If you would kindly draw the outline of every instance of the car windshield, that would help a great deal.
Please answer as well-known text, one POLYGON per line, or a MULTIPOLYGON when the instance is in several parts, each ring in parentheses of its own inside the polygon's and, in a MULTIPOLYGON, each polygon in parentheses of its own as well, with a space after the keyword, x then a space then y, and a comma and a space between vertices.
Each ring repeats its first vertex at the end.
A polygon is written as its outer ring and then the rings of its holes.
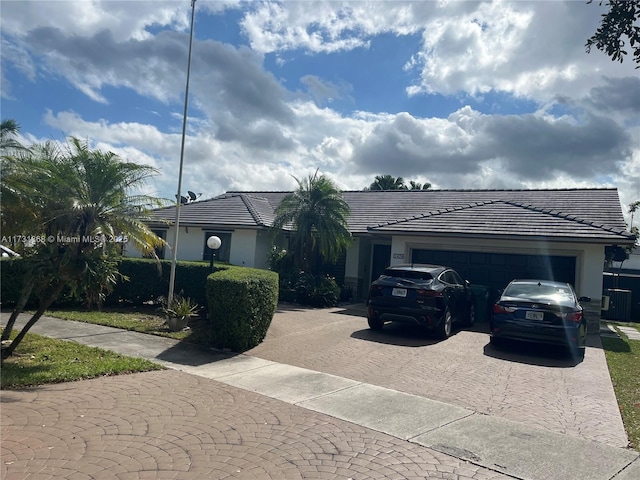
POLYGON ((406 271, 402 270, 388 269, 384 271, 383 275, 387 277, 396 278, 401 278, 415 280, 431 280, 434 278, 428 272, 411 270, 406 271))
POLYGON ((512 297, 537 301, 548 301, 563 302, 570 301, 574 298, 570 288, 566 286, 559 286, 535 284, 512 284, 506 288, 503 295, 507 297, 512 297))

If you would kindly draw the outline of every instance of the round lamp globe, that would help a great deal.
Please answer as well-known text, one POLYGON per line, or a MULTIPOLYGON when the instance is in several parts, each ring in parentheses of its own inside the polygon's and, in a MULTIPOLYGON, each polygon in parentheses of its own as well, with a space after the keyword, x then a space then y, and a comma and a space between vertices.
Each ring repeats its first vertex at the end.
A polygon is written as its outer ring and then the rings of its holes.
POLYGON ((207 240, 207 245, 210 249, 215 250, 217 250, 221 245, 221 240, 219 237, 215 236, 210 236, 207 240))

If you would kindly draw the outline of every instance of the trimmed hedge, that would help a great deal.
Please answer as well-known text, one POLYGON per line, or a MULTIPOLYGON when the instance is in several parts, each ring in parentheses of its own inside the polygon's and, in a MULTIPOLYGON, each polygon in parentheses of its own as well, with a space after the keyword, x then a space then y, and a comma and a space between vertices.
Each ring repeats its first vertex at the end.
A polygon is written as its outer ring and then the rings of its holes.
POLYGON ((278 274, 272 271, 243 267, 234 267, 220 266, 207 279, 207 294, 211 326, 211 346, 218 348, 227 348, 233 351, 242 352, 254 347, 263 341, 277 307, 278 295, 278 274))
MULTIPOLYGON (((171 264, 171 260, 161 260, 159 270, 157 262, 151 259, 133 258, 124 257, 121 261, 119 267, 120 274, 127 276, 129 281, 120 281, 115 285, 114 290, 106 299, 105 304, 111 304, 123 302, 138 305, 150 301, 156 302, 161 297, 166 298, 168 294, 171 264)), ((206 279, 211 267, 205 262, 197 262, 179 261, 176 265, 174 292, 184 297, 188 297, 201 306, 205 306, 207 302, 206 291, 206 279)))
MULTIPOLYGON (((149 259, 123 257, 118 265, 119 272, 130 280, 121 280, 114 286, 114 290, 105 300, 105 305, 111 305, 121 303, 128 303, 139 305, 151 301, 157 302, 160 297, 166 297, 168 293, 171 264, 171 260, 162 260, 159 269, 156 261, 149 259)), ((206 285, 206 280, 211 268, 207 262, 193 262, 179 261, 176 265, 175 292, 190 298, 201 306, 207 306, 206 285)), ((24 264, 20 258, 2 258, 0 265, 0 301, 3 307, 14 307, 19 298, 25 271, 24 264)), ((63 295, 53 304, 59 305, 72 303, 70 298, 63 295)), ((27 307, 33 307, 36 303, 33 297, 27 307)), ((76 305, 82 302, 76 301, 76 305)))
MULTIPOLYGON (((278 298, 278 274, 272 271, 243 267, 217 264, 214 273, 210 275, 210 265, 205 262, 180 262, 176 266, 175 293, 190 298, 201 307, 208 306, 210 319, 210 346, 241 352, 257 346, 265 337, 276 309, 278 298)), ((105 304, 128 303, 139 305, 145 302, 156 301, 167 295, 171 265, 171 261, 161 261, 161 270, 159 271, 157 262, 148 259, 122 258, 119 267, 120 273, 128 277, 129 281, 119 281, 105 301, 105 304)), ((24 272, 24 264, 18 259, 3 259, 1 263, 0 294, 3 307, 13 307, 19 298, 24 272)))

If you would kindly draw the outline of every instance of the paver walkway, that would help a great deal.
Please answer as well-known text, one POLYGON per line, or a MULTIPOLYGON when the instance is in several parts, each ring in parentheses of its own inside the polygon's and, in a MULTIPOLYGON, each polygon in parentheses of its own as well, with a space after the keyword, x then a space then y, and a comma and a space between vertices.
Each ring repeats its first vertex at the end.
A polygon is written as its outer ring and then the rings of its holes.
POLYGON ((618 326, 618 327, 622 333, 623 332, 629 339, 634 340, 640 340, 640 332, 636 329, 632 327, 622 326, 618 326))
POLYGON ((177 371, 168 370, 84 381, 2 393, 2 461, 0 476, 3 480, 86 479, 301 479, 305 478, 326 479, 406 479, 445 478, 459 480, 498 480, 510 477, 430 449, 364 427, 211 380, 177 371))

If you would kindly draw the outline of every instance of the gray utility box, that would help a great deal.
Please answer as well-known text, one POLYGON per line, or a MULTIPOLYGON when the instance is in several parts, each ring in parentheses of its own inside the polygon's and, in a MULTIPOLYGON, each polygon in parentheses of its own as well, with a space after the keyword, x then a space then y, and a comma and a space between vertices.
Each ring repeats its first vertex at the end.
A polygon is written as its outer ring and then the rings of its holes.
POLYGON ((601 314, 602 318, 610 320, 631 321, 632 294, 632 290, 612 289, 607 289, 603 298, 602 310, 601 314))

